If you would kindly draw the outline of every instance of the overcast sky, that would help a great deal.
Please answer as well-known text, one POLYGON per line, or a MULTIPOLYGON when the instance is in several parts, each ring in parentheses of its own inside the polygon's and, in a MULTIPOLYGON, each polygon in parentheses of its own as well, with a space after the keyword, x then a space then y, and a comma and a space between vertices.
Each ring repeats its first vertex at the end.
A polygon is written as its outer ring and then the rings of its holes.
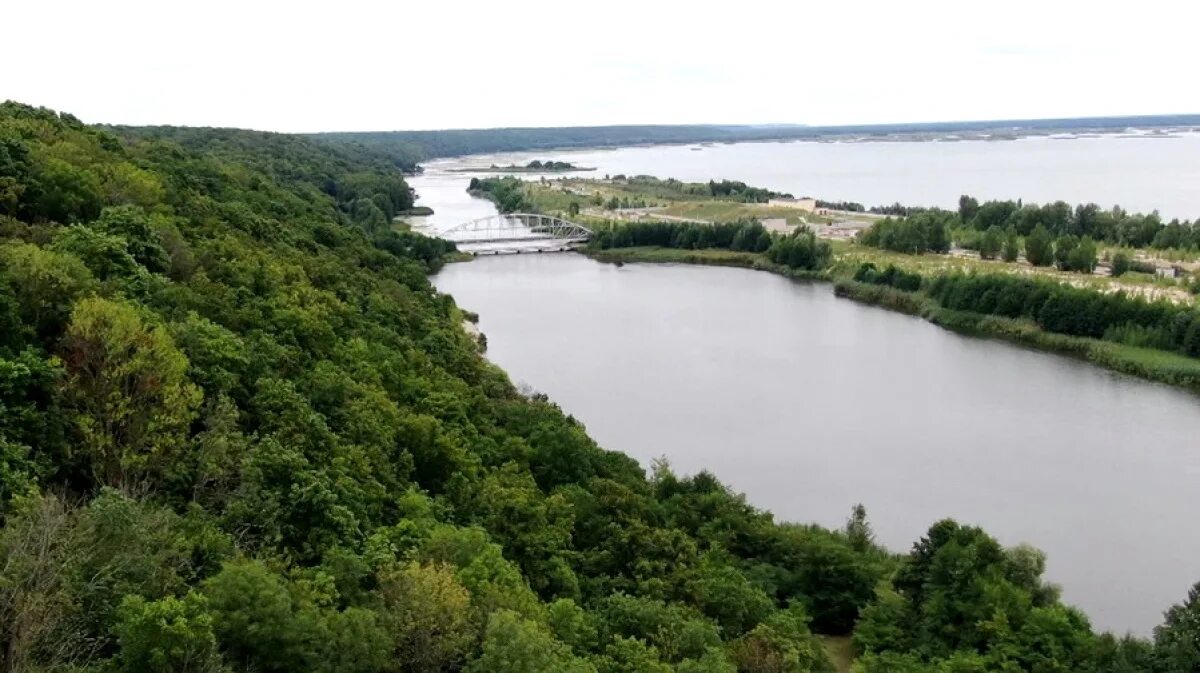
POLYGON ((363 130, 652 123, 782 123, 831 124, 1171 113, 1199 113, 1200 9, 1194 1, 1008 0, 1003 2, 898 0, 803 2, 797 0, 665 1, 418 0, 309 2, 134 0, 0 0, 4 37, 0 44, 0 97, 72 112, 87 122, 232 126, 281 131, 363 130))

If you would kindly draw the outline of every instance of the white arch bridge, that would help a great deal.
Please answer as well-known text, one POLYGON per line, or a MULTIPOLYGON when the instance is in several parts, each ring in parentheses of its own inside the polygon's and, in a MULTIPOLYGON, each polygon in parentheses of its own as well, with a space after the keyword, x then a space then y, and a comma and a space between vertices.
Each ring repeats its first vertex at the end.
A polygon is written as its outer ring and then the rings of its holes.
POLYGON ((589 228, 556 217, 538 214, 514 213, 480 218, 442 230, 437 235, 441 238, 455 243, 459 250, 476 255, 533 252, 565 251, 587 242, 593 233, 589 228))

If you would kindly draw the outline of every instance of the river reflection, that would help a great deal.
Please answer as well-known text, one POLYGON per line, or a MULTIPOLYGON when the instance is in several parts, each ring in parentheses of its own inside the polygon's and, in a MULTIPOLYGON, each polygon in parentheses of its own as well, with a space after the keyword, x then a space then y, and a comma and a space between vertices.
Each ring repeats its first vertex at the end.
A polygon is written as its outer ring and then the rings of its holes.
POLYGON ((491 358, 517 381, 527 382, 583 421, 602 446, 631 454, 644 463, 663 455, 682 473, 708 469, 781 519, 840 525, 855 502, 865 503, 881 542, 903 552, 939 517, 952 517, 984 527, 1007 545, 1028 542, 1049 553, 1049 578, 1064 585, 1064 598, 1086 610, 1098 627, 1147 633, 1200 576, 1200 542, 1193 513, 1200 509, 1200 407, 1193 395, 1112 373, 1066 358, 953 334, 921 320, 834 297, 828 285, 797 283, 765 273, 733 269, 632 264, 619 269, 570 253, 489 258, 446 267, 435 279, 438 288, 480 315, 491 358))

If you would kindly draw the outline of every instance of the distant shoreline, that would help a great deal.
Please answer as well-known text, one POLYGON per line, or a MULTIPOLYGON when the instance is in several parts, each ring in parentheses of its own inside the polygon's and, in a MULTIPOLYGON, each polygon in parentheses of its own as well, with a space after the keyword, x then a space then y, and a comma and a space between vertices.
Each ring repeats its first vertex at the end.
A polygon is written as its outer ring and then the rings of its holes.
POLYGON ((1034 136, 1077 137, 1087 135, 1117 136, 1130 135, 1160 137, 1165 134, 1200 132, 1200 114, 1171 114, 1110 117, 1080 117, 1076 118, 805 126, 801 125, 632 125, 430 130, 426 131, 336 132, 312 135, 327 140, 360 143, 399 158, 425 162, 433 159, 507 153, 582 150, 652 146, 721 144, 751 142, 900 142, 984 140, 1012 140, 1034 136))
POLYGON ((478 166, 471 166, 445 169, 445 172, 452 173, 525 173, 546 174, 596 171, 597 167, 584 167, 574 166, 566 168, 553 168, 518 166, 514 165, 506 166, 493 166, 488 167, 478 166))
MULTIPOLYGON (((459 161, 471 158, 539 153, 584 152, 614 151, 633 148, 678 147, 694 146, 696 151, 737 144, 825 143, 832 144, 1002 142, 1039 138, 1051 140, 1130 139, 1177 139, 1189 134, 1200 134, 1200 124, 1167 127, 1161 126, 1063 129, 993 129, 989 132, 900 133, 883 135, 810 136, 804 137, 754 138, 731 140, 684 141, 650 141, 621 144, 551 146, 514 150, 488 151, 433 157, 421 161, 419 167, 422 171, 429 163, 459 161)), ((597 167, 580 167, 558 170, 479 166, 440 169, 446 173, 541 173, 545 174, 596 171, 597 167)))

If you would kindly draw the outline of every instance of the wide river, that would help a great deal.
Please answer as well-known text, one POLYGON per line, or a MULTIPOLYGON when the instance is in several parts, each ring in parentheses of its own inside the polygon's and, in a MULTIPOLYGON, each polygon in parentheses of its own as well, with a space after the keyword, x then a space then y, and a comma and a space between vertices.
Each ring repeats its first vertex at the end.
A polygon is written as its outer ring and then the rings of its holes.
MULTIPOLYGON (((903 552, 937 519, 950 517, 983 527, 1007 545, 1029 543, 1048 552, 1048 577, 1101 628, 1146 634, 1200 576, 1200 397, 1111 373, 1072 359, 951 333, 921 320, 834 297, 828 284, 796 282, 748 270, 668 265, 603 265, 573 253, 492 257, 448 266, 434 278, 437 287, 480 315, 491 360, 580 419, 601 445, 649 462, 664 455, 683 474, 707 469, 780 519, 840 526, 854 503, 865 503, 880 542, 903 552)), ((700 152, 678 147, 536 154, 619 172, 701 179, 728 177, 788 191, 864 201, 950 204, 962 192, 1018 198, 1115 201, 1150 210, 1160 189, 1175 214, 1199 213, 1200 142, 1187 137, 1164 139, 1119 138, 956 143, 758 144, 705 147, 700 152), (793 183, 792 153, 836 164, 846 151, 863 152, 862 165, 811 189, 793 183), (958 174, 970 149, 981 163, 1004 155, 1008 164, 972 168, 972 176, 993 167, 1007 189, 958 174), (1118 174, 1096 186, 1076 174, 1074 152, 1087 143, 1099 149, 1088 174, 1118 174), (762 154, 762 162, 709 160, 709 155, 762 154), (940 169, 918 181, 904 167, 907 162, 940 169), (1144 153, 1165 164, 1146 176, 1144 153), (1139 155, 1129 164, 1105 164, 1109 157, 1139 155), (928 185, 906 199, 900 186, 928 185), (949 149, 958 158, 943 164, 936 158, 949 149), (1029 176, 1010 167, 1024 160, 1029 176)), ((466 175, 443 172, 447 166, 532 159, 528 153, 437 162, 413 181, 437 228, 494 212, 490 204, 465 195, 466 175)))

